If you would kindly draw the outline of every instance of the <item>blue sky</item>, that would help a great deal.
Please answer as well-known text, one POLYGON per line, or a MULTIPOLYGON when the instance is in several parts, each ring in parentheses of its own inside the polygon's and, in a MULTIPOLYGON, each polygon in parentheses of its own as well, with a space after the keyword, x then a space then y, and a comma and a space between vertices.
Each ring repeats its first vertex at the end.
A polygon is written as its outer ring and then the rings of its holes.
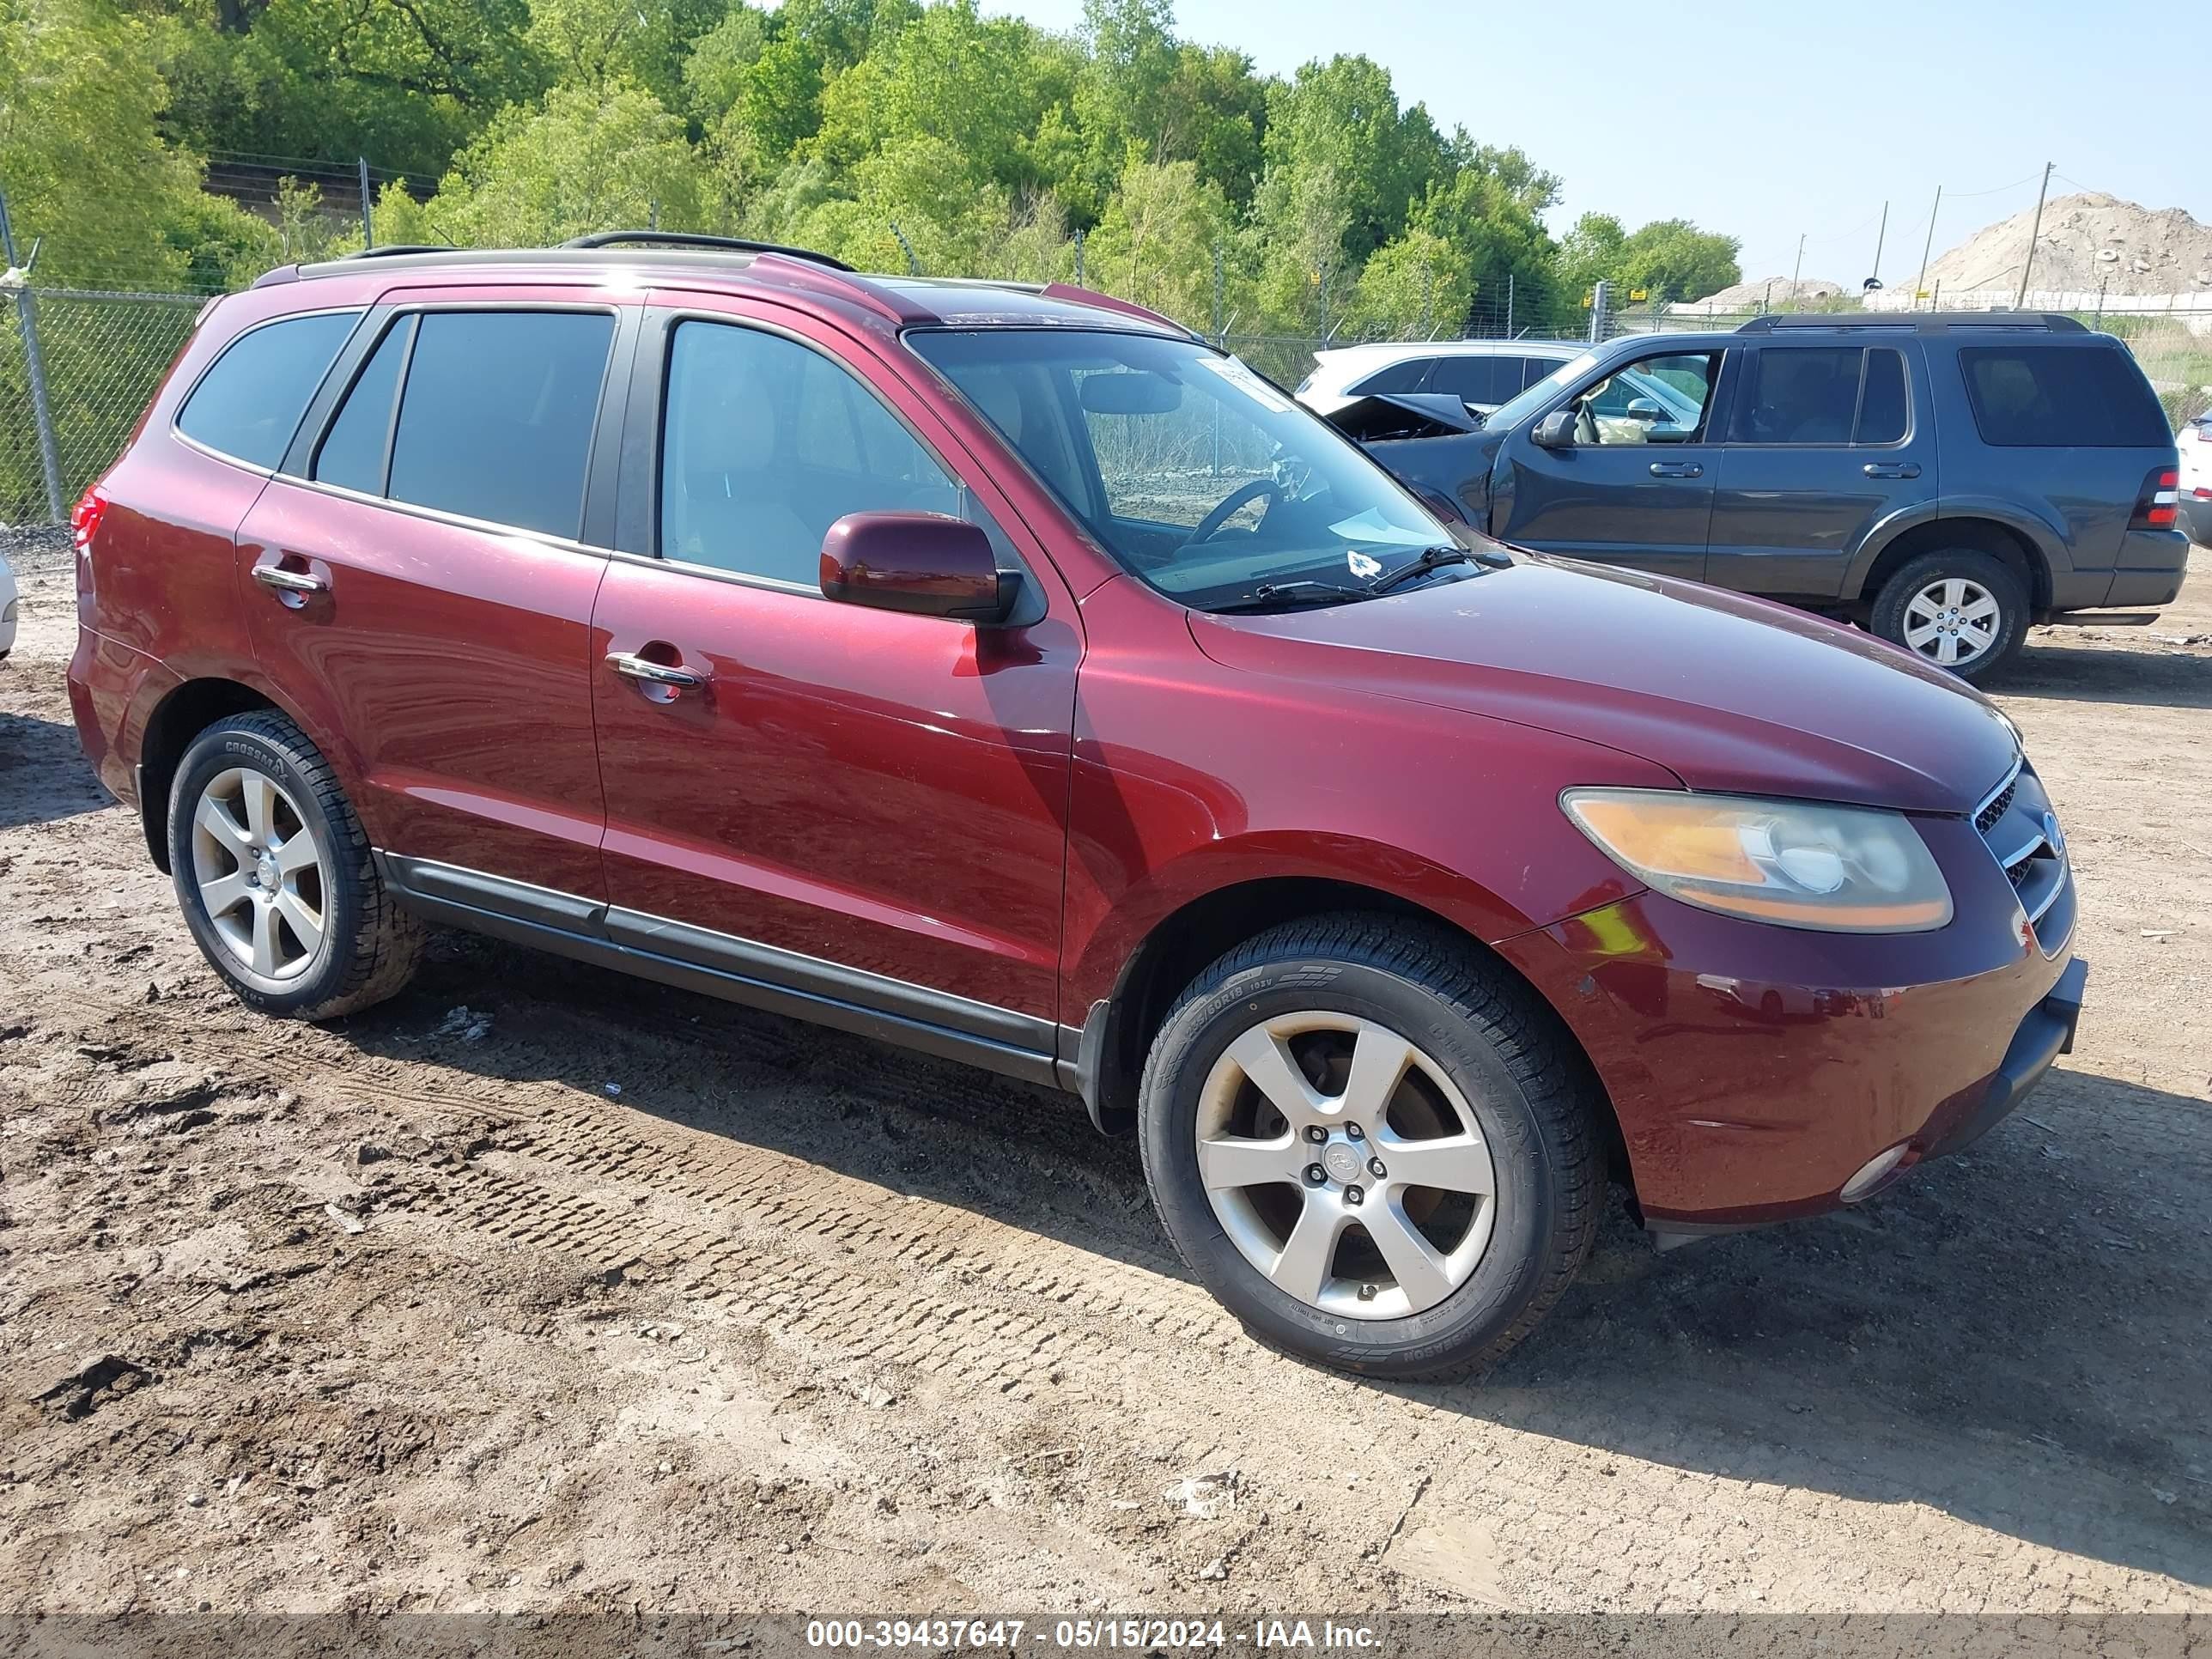
MULTIPOLYGON (((1788 276, 1805 233, 1804 272, 1853 285, 1871 272, 1883 199, 1892 203, 1881 275, 1894 284, 1916 274, 1936 185, 1946 187, 1934 243, 1938 254, 1981 226, 2033 206, 2043 163, 2056 161, 2053 196, 2087 187, 2212 222, 2212 0, 1927 0, 1875 6, 1806 6, 1786 0, 1692 0, 1672 5, 1585 5, 1354 0, 1177 0, 1177 32, 1186 39, 1237 46, 1267 72, 1287 73, 1305 59, 1362 52, 1389 68, 1403 102, 1423 101, 1443 128, 1462 124, 1481 142, 1517 144, 1565 181, 1555 230, 1588 209, 1614 212, 1632 228, 1654 217, 1684 216, 1741 239, 1746 276, 1788 276)), ((1064 30, 1080 24, 1081 0, 984 0, 985 8, 1064 30)))

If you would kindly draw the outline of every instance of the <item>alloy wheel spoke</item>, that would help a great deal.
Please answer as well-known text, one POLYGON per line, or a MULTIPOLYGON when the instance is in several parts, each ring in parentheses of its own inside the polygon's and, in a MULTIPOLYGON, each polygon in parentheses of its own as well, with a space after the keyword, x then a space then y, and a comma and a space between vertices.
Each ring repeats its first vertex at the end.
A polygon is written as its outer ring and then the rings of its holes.
POLYGON ((275 905, 264 899, 258 899, 253 906, 251 920, 251 964, 254 971, 265 978, 274 978, 279 964, 277 930, 278 915, 275 905))
POLYGON ((1479 1135, 1461 1133, 1437 1137, 1407 1140, 1392 1136, 1377 1142, 1377 1151, 1395 1184, 1487 1196, 1495 1192, 1494 1167, 1486 1142, 1479 1135))
POLYGON ((317 854, 312 837, 303 827, 274 848, 273 857, 279 872, 289 875, 317 865, 317 854))
POLYGON ((1936 644, 1937 659, 1940 664, 1946 665, 1954 665, 1958 659, 1960 653, 1960 643, 1955 635, 1948 633, 1940 636, 1936 644))
POLYGON ((1345 1116, 1354 1122, 1379 1126, 1413 1055, 1412 1046, 1403 1037, 1379 1025, 1364 1024, 1358 1033, 1341 1105, 1345 1116))
POLYGON ((1299 1172, 1297 1142, 1291 1133, 1267 1139, 1230 1137, 1203 1139, 1198 1144, 1202 1183, 1211 1190, 1228 1190, 1296 1181, 1299 1172))
POLYGON ((234 857, 242 860, 249 859, 252 852, 251 835, 214 796, 204 796, 194 815, 196 825, 234 857))
POLYGON ((207 915, 210 919, 221 916, 254 896, 258 890, 251 884, 244 871, 234 870, 227 874, 202 882, 198 890, 207 915))
POLYGON ((1999 607, 1994 597, 1984 593, 1981 597, 1965 606, 1962 614, 1964 620, 1972 623, 1988 623, 1993 625, 1999 613, 1999 607))
POLYGON ((322 915, 308 907, 297 893, 286 890, 278 891, 273 902, 273 908, 281 915, 306 954, 312 955, 319 946, 325 931, 322 915))
POLYGON ((1310 1304, 1317 1302, 1330 1279, 1337 1246, 1349 1221, 1346 1212, 1333 1198, 1310 1193, 1299 1216, 1277 1257, 1268 1277, 1280 1288, 1310 1304))
POLYGON ((1312 1119, 1328 1104, 1299 1070, 1283 1042, 1261 1026, 1244 1032, 1228 1049, 1229 1055, 1274 1108, 1294 1124, 1312 1119))
POLYGON ((271 840, 276 793, 273 781, 260 774, 249 772, 243 775, 242 793, 246 813, 247 828, 253 842, 266 847, 271 840))
POLYGON ((1376 1206, 1363 1217, 1363 1224, 1414 1311, 1434 1304, 1449 1294, 1452 1287, 1451 1272, 1444 1256, 1414 1228, 1397 1202, 1376 1206))
POLYGON ((1947 580, 1943 584, 1942 604, 1948 609, 1957 609, 1965 603, 1967 584, 1962 580, 1954 578, 1947 580))

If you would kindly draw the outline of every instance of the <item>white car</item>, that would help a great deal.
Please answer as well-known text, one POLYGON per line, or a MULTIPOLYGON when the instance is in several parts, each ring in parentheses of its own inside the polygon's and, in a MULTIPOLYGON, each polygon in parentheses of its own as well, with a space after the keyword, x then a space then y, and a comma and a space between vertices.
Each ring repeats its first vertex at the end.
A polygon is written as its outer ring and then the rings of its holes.
POLYGON ((4 556, 0 556, 0 659, 5 659, 12 650, 16 636, 19 612, 19 599, 16 582, 4 556))
POLYGON ((1364 396, 1377 392, 1455 394, 1468 408, 1486 415, 1580 355, 1587 348, 1580 343, 1515 339, 1380 343, 1326 349, 1316 353, 1316 366, 1296 390, 1298 399, 1320 416, 1328 416, 1364 396))
POLYGON ((2212 410, 2184 425, 2176 440, 2179 461, 2179 524, 2192 543, 2201 547, 2212 548, 2212 410))

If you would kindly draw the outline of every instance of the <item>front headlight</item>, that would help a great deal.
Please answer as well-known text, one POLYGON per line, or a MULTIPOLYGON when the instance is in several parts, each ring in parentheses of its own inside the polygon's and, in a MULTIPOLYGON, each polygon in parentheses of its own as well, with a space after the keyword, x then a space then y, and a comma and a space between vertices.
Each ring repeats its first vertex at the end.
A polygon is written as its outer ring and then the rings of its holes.
POLYGON ((1920 836, 1905 817, 1893 812, 1810 803, 1632 789, 1576 789, 1565 793, 1560 802, 1571 819, 1601 850, 1650 887, 1680 901, 1721 913, 1796 927, 1851 933, 1914 933, 1942 927, 1954 913, 1948 885, 1920 836))

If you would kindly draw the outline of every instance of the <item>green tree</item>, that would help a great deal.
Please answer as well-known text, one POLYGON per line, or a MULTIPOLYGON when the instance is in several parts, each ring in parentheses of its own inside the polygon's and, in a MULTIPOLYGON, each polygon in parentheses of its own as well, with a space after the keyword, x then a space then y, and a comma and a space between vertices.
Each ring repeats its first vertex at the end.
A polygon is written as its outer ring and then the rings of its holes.
POLYGON ((1276 82, 1269 90, 1263 151, 1269 173, 1332 171, 1346 219, 1346 254, 1355 264, 1406 228, 1411 207, 1448 168, 1444 143, 1423 106, 1401 111, 1388 71, 1364 56, 1340 56, 1328 62, 1304 64, 1289 82, 1276 82))
POLYGON ((1350 318, 1357 327, 1382 336, 1456 335, 1467 314, 1475 286, 1470 251, 1429 230, 1414 228, 1387 244, 1369 259, 1360 274, 1350 318))
POLYGON ((1187 160, 1158 164, 1132 161, 1126 169, 1098 226, 1087 240, 1086 281, 1092 286, 1163 313, 1200 331, 1212 329, 1214 251, 1226 248, 1232 234, 1232 212, 1218 186, 1199 177, 1195 162, 1187 160))
POLYGON ((1656 301, 1698 300, 1743 280, 1739 262, 1741 242, 1735 238, 1701 231, 1687 220, 1674 219, 1649 222, 1626 240, 1615 277, 1632 289, 1647 290, 1656 301))
POLYGON ((655 216, 665 228, 703 228, 703 209, 711 198, 697 155, 685 140, 684 124, 641 88, 623 83, 605 92, 584 88, 556 88, 540 106, 507 109, 456 162, 418 218, 425 239, 463 246, 535 246, 596 230, 643 227, 655 216))

